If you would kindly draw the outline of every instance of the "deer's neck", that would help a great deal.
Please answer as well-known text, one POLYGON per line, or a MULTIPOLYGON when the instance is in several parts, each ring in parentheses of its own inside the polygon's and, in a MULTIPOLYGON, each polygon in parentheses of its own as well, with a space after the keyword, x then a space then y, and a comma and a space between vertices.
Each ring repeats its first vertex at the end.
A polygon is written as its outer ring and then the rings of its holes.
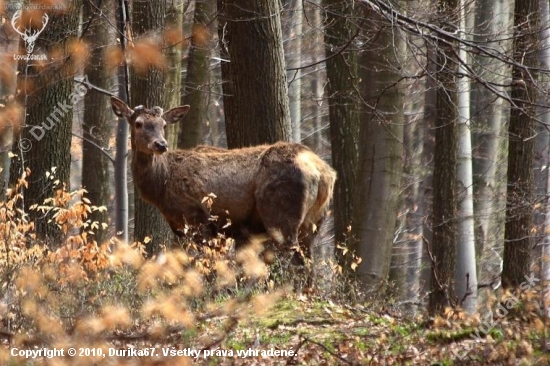
POLYGON ((159 204, 164 197, 166 186, 169 176, 169 171, 168 167, 167 154, 159 155, 153 155, 145 154, 141 152, 133 150, 132 170, 134 182, 142 199, 153 204, 159 204))

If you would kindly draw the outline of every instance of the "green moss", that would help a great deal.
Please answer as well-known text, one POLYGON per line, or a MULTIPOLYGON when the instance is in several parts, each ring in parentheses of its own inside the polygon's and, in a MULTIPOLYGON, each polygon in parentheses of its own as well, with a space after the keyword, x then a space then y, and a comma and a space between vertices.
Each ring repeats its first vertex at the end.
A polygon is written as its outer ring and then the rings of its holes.
MULTIPOLYGON (((433 342, 442 342, 447 343, 460 341, 470 337, 478 332, 480 336, 484 337, 486 335, 480 331, 476 328, 465 328, 456 331, 446 330, 441 330, 429 332, 426 333, 426 338, 433 342)), ((496 331, 496 328, 494 328, 490 331, 496 331)))

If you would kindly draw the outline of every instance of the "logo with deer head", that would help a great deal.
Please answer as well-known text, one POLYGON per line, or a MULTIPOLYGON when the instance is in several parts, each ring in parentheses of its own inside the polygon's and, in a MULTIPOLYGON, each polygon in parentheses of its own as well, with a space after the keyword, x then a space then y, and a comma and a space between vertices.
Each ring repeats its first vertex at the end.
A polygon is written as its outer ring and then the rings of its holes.
POLYGON ((49 18, 45 12, 42 16, 42 27, 39 29, 33 29, 33 25, 32 18, 29 18, 29 22, 28 26, 22 31, 19 29, 22 25, 16 25, 17 21, 21 19, 22 10, 17 10, 13 15, 11 23, 14 30, 19 34, 20 34, 24 41, 25 42, 27 54, 32 53, 34 48, 35 42, 39 36, 45 28, 48 22, 49 18))

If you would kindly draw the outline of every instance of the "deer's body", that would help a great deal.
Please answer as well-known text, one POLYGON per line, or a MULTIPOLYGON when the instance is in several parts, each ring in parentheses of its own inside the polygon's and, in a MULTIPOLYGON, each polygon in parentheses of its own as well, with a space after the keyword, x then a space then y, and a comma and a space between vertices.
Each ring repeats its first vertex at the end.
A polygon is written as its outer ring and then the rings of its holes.
POLYGON ((308 148, 300 144, 281 143, 231 150, 201 146, 195 149, 168 151, 161 127, 154 132, 154 126, 165 124, 163 117, 168 120, 182 118, 173 110, 153 117, 146 114, 154 110, 133 111, 129 108, 124 112, 122 101, 114 100, 113 105, 116 114, 126 116, 130 122, 132 139, 132 167, 135 184, 141 197, 158 208, 175 232, 181 232, 186 225, 208 225, 212 215, 218 216, 218 221, 222 224, 229 218, 233 230, 245 229, 254 232, 266 232, 278 244, 296 245, 299 238, 312 232, 325 215, 331 197, 336 176, 334 170, 308 148), (210 209, 203 202, 203 198, 212 193, 216 196, 210 209), (136 121, 143 124, 136 129, 136 121))

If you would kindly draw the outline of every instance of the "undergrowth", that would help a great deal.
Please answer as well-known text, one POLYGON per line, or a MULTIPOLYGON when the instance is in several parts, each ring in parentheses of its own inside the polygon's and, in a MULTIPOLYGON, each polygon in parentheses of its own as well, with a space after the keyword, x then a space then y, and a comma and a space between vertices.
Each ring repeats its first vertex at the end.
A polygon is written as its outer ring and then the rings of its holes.
MULTIPOLYGON (((89 213, 103 208, 94 206, 85 198, 83 190, 68 192, 61 187, 46 202, 28 209, 38 210, 57 225, 62 236, 56 243, 41 241, 20 202, 26 182, 24 175, 0 205, 0 334, 4 347, 0 347, 0 365, 250 365, 303 365, 456 364, 548 364, 547 318, 540 313, 542 291, 538 286, 514 295, 505 291, 490 294, 478 314, 468 315, 458 308, 447 308, 442 315, 432 318, 421 312, 412 315, 393 298, 375 298, 357 303, 349 300, 365 296, 349 283, 342 268, 332 263, 315 259, 315 270, 290 265, 292 255, 277 252, 266 266, 263 238, 255 238, 235 252, 233 239, 220 235, 212 239, 201 239, 193 231, 180 243, 147 259, 144 243, 123 243, 114 238, 100 244, 95 239, 95 232, 105 226, 89 220, 89 213), (63 349, 65 354, 49 358, 45 354, 32 358, 12 354, 13 349, 33 351, 63 349), (504 312, 501 305, 510 303, 511 297, 518 300, 504 312), (78 356, 68 356, 67 351, 73 347, 78 356)), ((352 267, 360 262, 348 251, 352 267)))
MULTIPOLYGON (((0 364, 26 364, 27 359, 10 355, 10 349, 49 349, 88 348, 102 351, 76 358, 66 357, 56 358, 56 364, 101 364, 109 350, 153 346, 201 350, 218 349, 242 320, 261 315, 297 289, 301 291, 311 291, 313 272, 307 268, 294 267, 290 263, 291 255, 269 253, 272 264, 266 266, 263 238, 253 238, 236 252, 233 240, 220 235, 211 239, 193 240, 198 237, 192 231, 179 245, 169 249, 164 248, 152 258, 146 258, 145 242, 125 243, 113 238, 103 243, 95 241, 95 233, 105 228, 105 224, 88 220, 90 212, 106 208, 93 206, 84 196, 86 192, 82 189, 70 192, 60 187, 52 197, 28 209, 38 211, 58 227, 63 236, 55 243, 40 240, 28 215, 21 207, 28 171, 8 193, 6 199, 0 203, 0 284, 2 291, 0 302, 1 335, 9 347, 0 349, 0 364)), ((139 358, 139 364, 188 364, 193 358, 158 353, 139 358)), ((322 285, 326 286, 335 267, 325 263, 322 285)), ((51 359, 38 357, 33 363, 49 363, 51 359)))

